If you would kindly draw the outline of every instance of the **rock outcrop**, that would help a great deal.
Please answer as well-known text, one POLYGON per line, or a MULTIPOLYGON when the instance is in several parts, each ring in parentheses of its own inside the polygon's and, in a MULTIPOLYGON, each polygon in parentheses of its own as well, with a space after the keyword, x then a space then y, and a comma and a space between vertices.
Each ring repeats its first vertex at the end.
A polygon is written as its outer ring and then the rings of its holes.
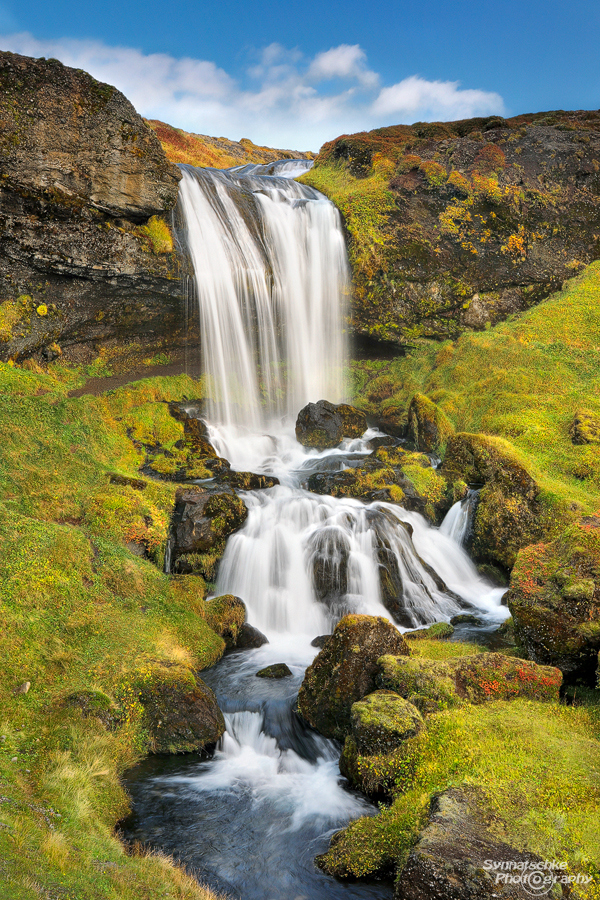
POLYGON ((352 614, 346 616, 337 624, 333 633, 306 672, 298 697, 299 712, 306 721, 327 737, 342 739, 351 731, 351 709, 353 704, 376 689, 375 677, 378 671, 377 660, 387 653, 396 654, 409 654, 409 649, 402 636, 388 620, 378 617, 352 614))
POLYGON ((569 680, 581 678, 594 683, 600 647, 600 516, 588 516, 571 526, 553 542, 537 544, 526 548, 519 553, 511 578, 508 603, 513 619, 516 639, 526 650, 530 658, 542 664, 557 666, 569 680))
POLYGON ((337 138, 322 147, 314 167, 304 180, 326 193, 340 208, 346 220, 355 288, 351 321, 355 331, 373 338, 408 345, 418 336, 455 337, 466 328, 482 329, 536 303, 560 287, 563 281, 600 255, 597 236, 600 231, 600 111, 561 112, 517 116, 507 120, 496 116, 455 122, 400 125, 337 138), (365 218, 364 205, 369 204, 371 214, 365 218))
POLYGON ((58 342, 62 349, 117 339, 160 346, 166 337, 175 345, 183 323, 177 261, 167 220, 177 198, 179 170, 168 161, 158 140, 121 92, 81 71, 67 67, 56 60, 33 59, 2 51, 0 55, 0 163, 2 178, 0 190, 0 359, 21 359, 58 342))

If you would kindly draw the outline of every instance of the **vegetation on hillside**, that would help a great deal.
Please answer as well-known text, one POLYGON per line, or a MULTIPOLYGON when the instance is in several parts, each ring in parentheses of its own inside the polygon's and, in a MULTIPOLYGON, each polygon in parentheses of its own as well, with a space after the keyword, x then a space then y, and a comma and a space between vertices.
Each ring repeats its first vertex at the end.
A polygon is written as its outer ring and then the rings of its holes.
POLYGON ((144 460, 143 441, 173 442, 183 435, 183 426, 166 414, 166 401, 199 394, 199 385, 186 377, 145 380, 97 397, 68 398, 68 391, 82 385, 84 377, 55 363, 43 371, 33 364, 20 368, 0 364, 0 490, 0 652, 2 659, 0 705, 0 894, 12 900, 35 900, 52 896, 67 900, 205 900, 210 894, 162 857, 128 854, 113 832, 128 806, 118 776, 147 752, 149 738, 139 691, 161 671, 179 672, 183 681, 221 657, 225 642, 207 625, 204 607, 205 586, 201 579, 163 575, 162 556, 176 485, 140 479, 138 468, 144 460))

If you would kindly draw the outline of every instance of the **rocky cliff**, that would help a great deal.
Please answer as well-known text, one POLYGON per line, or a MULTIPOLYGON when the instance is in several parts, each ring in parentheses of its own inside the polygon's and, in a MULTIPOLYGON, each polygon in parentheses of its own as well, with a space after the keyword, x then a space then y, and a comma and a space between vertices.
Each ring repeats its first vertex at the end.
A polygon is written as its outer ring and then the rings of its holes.
POLYGON ((498 117, 384 128, 339 138, 324 145, 312 169, 303 179, 328 195, 338 205, 345 218, 354 277, 353 330, 380 339, 406 345, 416 337, 453 338, 466 328, 482 329, 542 300, 588 263, 600 257, 600 111, 558 112, 503 119, 498 117))
POLYGON ((82 71, 66 67, 56 60, 33 59, 3 51, 0 62, 0 360, 17 359, 60 342, 63 350, 126 337, 154 346, 169 333, 174 341, 181 324, 181 292, 177 261, 168 224, 176 199, 180 172, 167 159, 156 136, 119 91, 82 71))

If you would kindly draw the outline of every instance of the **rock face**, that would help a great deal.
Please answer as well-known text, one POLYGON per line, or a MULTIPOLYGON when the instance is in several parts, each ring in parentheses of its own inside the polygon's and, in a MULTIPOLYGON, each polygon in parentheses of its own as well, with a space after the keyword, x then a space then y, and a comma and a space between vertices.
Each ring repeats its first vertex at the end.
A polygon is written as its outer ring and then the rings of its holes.
POLYGON ((297 440, 304 446, 322 450, 335 447, 345 438, 356 438, 361 436, 367 429, 366 417, 364 413, 346 404, 335 405, 326 400, 322 400, 315 403, 310 403, 301 410, 298 416, 295 429, 297 440))
POLYGON ((481 488, 473 522, 473 535, 470 549, 478 561, 499 564, 506 568, 511 568, 520 549, 540 539, 546 531, 545 511, 539 499, 539 487, 515 456, 514 452, 505 441, 485 435, 460 433, 450 437, 440 475, 451 485, 468 485, 481 488))
POLYGON ((198 752, 214 744, 225 731, 225 723, 214 694, 208 686, 187 669, 179 666, 169 667, 155 665, 139 679, 138 695, 144 710, 144 720, 149 733, 151 753, 167 753, 198 752))
POLYGON ((557 666, 570 681, 578 677, 593 681, 600 648, 600 516, 590 516, 569 528, 553 542, 528 547, 520 552, 511 576, 508 604, 513 617, 516 639, 527 651, 529 657, 543 664, 557 666))
POLYGON ((351 731, 351 706, 376 688, 375 677, 378 670, 377 660, 385 654, 409 654, 409 649, 402 636, 387 619, 354 614, 345 616, 337 625, 333 633, 306 672, 299 694, 298 702, 299 712, 305 720, 327 737, 342 739, 351 731))
POLYGON ((169 543, 171 558, 171 572, 178 574, 200 574, 211 580, 214 576, 216 563, 224 551, 226 538, 242 526, 247 518, 248 512, 243 502, 231 489, 223 488, 212 490, 204 489, 198 486, 180 488, 176 494, 176 503, 172 521, 169 543))
POLYGON ((599 111, 559 112, 505 118, 495 117, 452 122, 393 126, 341 137, 324 145, 307 180, 337 202, 346 220, 355 287, 351 321, 355 331, 376 339, 408 344, 417 336, 454 337, 465 328, 481 329, 540 301, 600 253, 595 236, 600 232, 600 115, 599 111), (364 222, 364 203, 372 203, 368 228, 364 222))
MULTIPOLYGON (((484 804, 479 802, 476 790, 460 787, 446 790, 432 800, 427 823, 396 882, 395 900, 491 900, 496 897, 511 900, 529 900, 533 896, 546 896, 552 888, 552 882, 544 883, 544 879, 552 875, 542 868, 543 861, 532 853, 520 851, 501 841, 493 832, 494 818, 486 813, 484 804), (510 872, 505 868, 497 869, 502 878, 497 882, 493 864, 513 863, 514 867, 510 872), (506 878, 507 875, 526 876, 526 878, 506 878)), ((556 884, 552 896, 563 896, 562 885, 556 884)))
POLYGON ((168 224, 160 217, 170 213, 176 201, 180 171, 168 161, 157 138, 119 91, 55 60, 36 60, 3 51, 0 55, 0 155, 2 178, 0 193, 0 319, 5 326, 1 331, 0 357, 4 359, 24 357, 57 341, 64 347, 115 338, 138 339, 157 344, 172 331, 173 340, 183 325, 177 265, 168 224))

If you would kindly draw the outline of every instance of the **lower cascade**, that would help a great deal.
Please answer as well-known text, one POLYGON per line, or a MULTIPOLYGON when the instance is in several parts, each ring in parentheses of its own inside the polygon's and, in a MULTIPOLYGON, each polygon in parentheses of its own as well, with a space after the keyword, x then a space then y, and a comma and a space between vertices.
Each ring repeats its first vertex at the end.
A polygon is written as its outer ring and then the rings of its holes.
POLYGON ((209 887, 244 900, 301 900, 392 897, 389 884, 338 883, 316 868, 312 859, 325 850, 332 834, 354 817, 376 814, 377 808, 347 787, 338 769, 340 746, 306 727, 292 709, 306 668, 318 651, 311 643, 317 636, 330 633, 343 614, 353 612, 387 617, 403 630, 449 619, 464 609, 475 609, 489 629, 506 617, 499 590, 480 577, 461 546, 467 536, 474 497, 453 508, 440 529, 433 528, 418 514, 391 503, 316 495, 305 489, 310 474, 343 470, 370 454, 373 431, 328 451, 307 450, 294 440, 294 417, 307 402, 343 399, 344 341, 342 335, 348 271, 339 216, 333 205, 315 191, 292 180, 306 164, 290 161, 269 166, 249 166, 221 172, 184 167, 181 195, 182 239, 193 265, 203 341, 203 362, 211 397, 207 413, 211 443, 237 470, 276 475, 279 486, 241 494, 250 513, 242 529, 229 538, 212 596, 235 594, 246 603, 249 623, 264 633, 269 642, 256 649, 231 653, 201 677, 213 688, 226 719, 226 731, 212 759, 147 760, 127 782, 136 810, 128 828, 131 837, 168 851, 209 887), (277 680, 255 677, 260 668, 286 662, 292 675, 277 680))

